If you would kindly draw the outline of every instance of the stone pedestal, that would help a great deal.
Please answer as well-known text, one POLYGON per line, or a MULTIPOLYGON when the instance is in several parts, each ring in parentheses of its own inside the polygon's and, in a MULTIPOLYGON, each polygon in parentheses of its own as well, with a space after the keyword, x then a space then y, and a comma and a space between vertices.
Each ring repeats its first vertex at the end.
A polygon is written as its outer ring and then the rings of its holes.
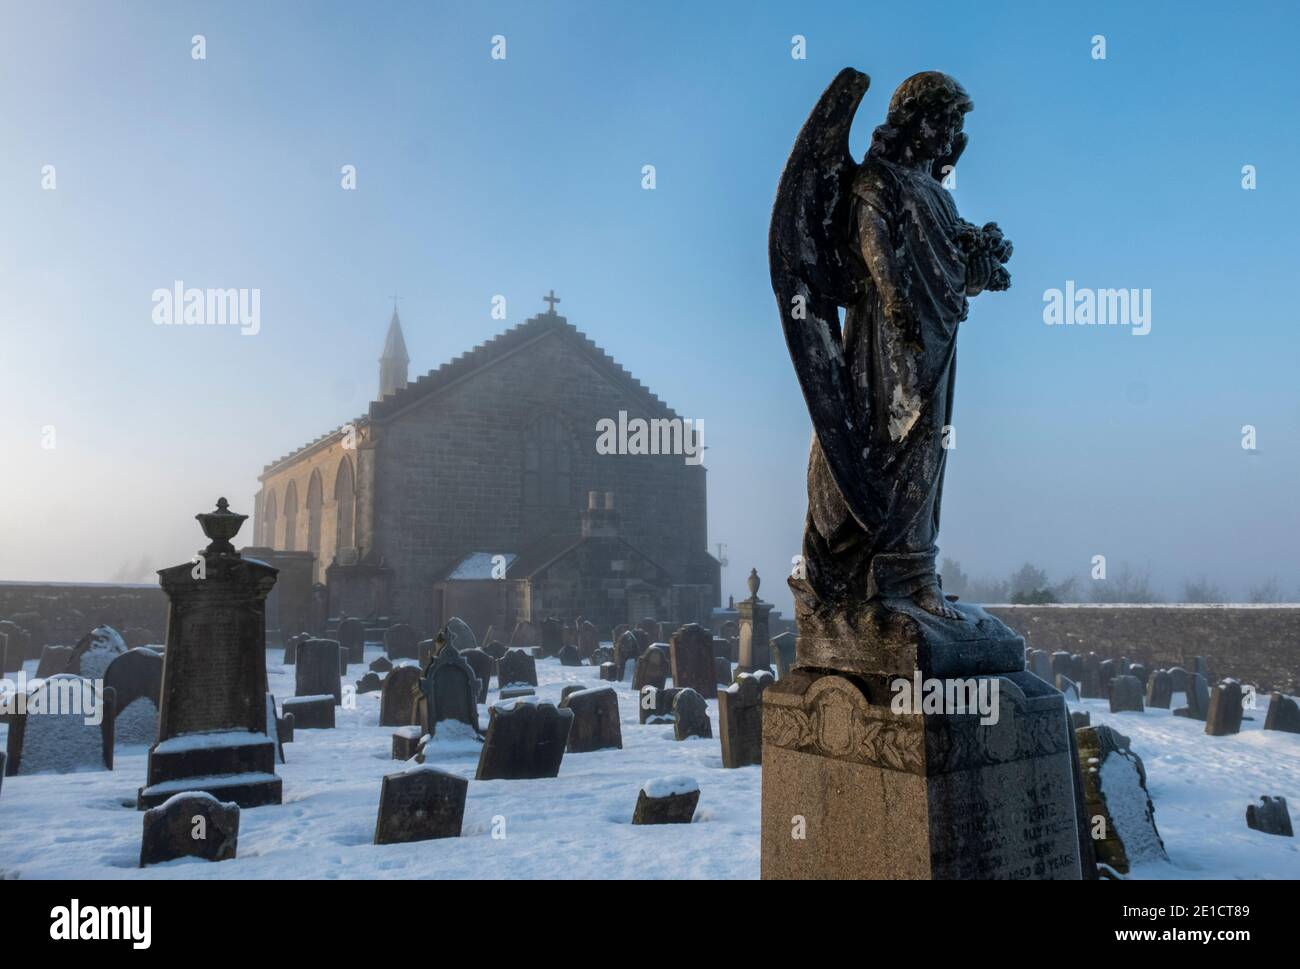
POLYGON ((265 601, 276 580, 277 570, 257 560, 242 558, 229 542, 247 516, 230 513, 223 498, 216 513, 198 516, 212 543, 200 553, 202 564, 185 563, 158 572, 169 603, 157 744, 150 750, 146 786, 139 791, 138 808, 144 811, 183 791, 206 791, 221 801, 248 807, 281 802, 281 780, 275 776, 275 740, 266 733, 265 601))
POLYGON ((798 641, 799 662, 789 676, 768 688, 763 696, 762 755, 762 878, 776 879, 1081 879, 1091 865, 1066 704, 1058 691, 1024 669, 1024 641, 983 611, 962 606, 963 622, 941 621, 906 604, 894 603, 880 627, 857 623, 853 640, 835 642, 815 620, 806 624, 818 636, 798 641), (926 705, 927 683, 959 682, 996 700, 983 723, 974 708, 958 713, 952 704, 926 705), (898 681, 921 687, 919 704, 905 707, 896 702, 898 681), (811 665, 808 658, 835 658, 841 669, 811 665))
POLYGON ((770 654, 769 618, 773 605, 753 598, 736 603, 739 617, 739 645, 737 673, 771 672, 770 654))

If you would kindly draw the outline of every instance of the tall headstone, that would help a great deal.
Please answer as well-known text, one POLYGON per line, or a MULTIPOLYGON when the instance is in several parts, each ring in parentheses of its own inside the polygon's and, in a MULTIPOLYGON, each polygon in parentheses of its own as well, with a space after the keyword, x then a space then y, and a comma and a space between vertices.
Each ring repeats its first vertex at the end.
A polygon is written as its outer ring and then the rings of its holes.
POLYGON ((1147 683, 1146 702, 1146 707, 1161 709, 1169 709, 1172 698, 1172 678, 1167 670, 1156 670, 1149 675, 1147 683))
POLYGON ((524 685, 538 686, 535 659, 526 650, 513 648, 497 661, 498 682, 499 688, 504 689, 508 687, 524 685))
POLYGON ((541 642, 542 656, 547 658, 560 655, 559 654, 564 645, 563 638, 563 624, 559 618, 549 617, 541 622, 541 642))
POLYGON ((716 684, 716 669, 713 660, 711 631, 698 624, 691 623, 682 626, 672 636, 670 654, 673 685, 678 688, 695 690, 701 697, 712 695, 716 684))
POLYGON ((1165 849, 1155 824, 1154 806, 1146 787, 1145 769, 1140 758, 1131 749, 1130 740, 1107 726, 1100 725, 1078 729, 1076 734, 1087 815, 1094 839, 1097 861, 1127 875, 1134 862, 1167 860, 1165 849))
POLYGON ((25 696, 25 709, 9 716, 6 772, 11 776, 47 773, 68 773, 91 770, 113 770, 116 699, 111 687, 98 692, 93 681, 73 674, 59 674, 36 684, 25 696))
POLYGON ((347 617, 340 620, 336 634, 340 646, 347 654, 350 662, 357 663, 363 662, 366 630, 365 624, 361 619, 354 617, 347 617))
POLYGON ((611 686, 591 689, 580 689, 567 695, 562 699, 561 708, 571 710, 574 717, 567 741, 567 753, 582 753, 611 748, 622 748, 621 726, 619 716, 617 693, 611 686))
POLYGON ((1207 710, 1205 732, 1211 736, 1225 736, 1240 733, 1243 714, 1243 691, 1241 685, 1237 680, 1228 678, 1224 680, 1212 689, 1207 710))
POLYGON ((739 674, 732 685, 725 689, 717 691, 722 759, 723 767, 731 769, 762 763, 762 701, 764 690, 774 682, 769 674, 761 672, 757 674, 739 674))
POLYGON ((446 622, 445 630, 447 641, 463 655, 466 650, 478 648, 478 642, 474 633, 468 623, 458 617, 453 617, 446 622))
POLYGON ((615 648, 614 663, 616 671, 617 679, 621 681, 625 678, 627 670, 627 664, 636 660, 643 648, 638 638, 632 630, 626 630, 615 642, 615 648))
POLYGON ((478 682, 477 697, 477 703, 486 703, 490 680, 496 668, 496 663, 494 659, 481 649, 468 649, 460 653, 461 657, 470 665, 478 682))
POLYGON ((793 632, 786 631, 772 638, 770 645, 770 656, 772 664, 775 669, 777 678, 785 678, 793 668, 796 657, 796 638, 793 632))
POLYGON ((533 697, 499 701, 490 708, 488 729, 476 772, 476 780, 549 778, 557 776, 565 751, 574 716, 572 710, 556 708, 553 704, 539 702, 533 697))
POLYGON ((1176 709, 1173 715, 1202 721, 1206 720, 1209 711, 1210 695, 1209 688, 1204 676, 1198 672, 1188 675, 1186 694, 1187 706, 1176 709))
POLYGON ((332 695, 336 706, 342 704, 342 692, 340 675, 341 657, 341 648, 338 640, 310 639, 299 644, 295 675, 295 696, 332 695))
POLYGON ((679 688, 673 703, 674 725, 674 740, 681 741, 692 738, 712 738, 713 734, 706 701, 696 690, 687 687, 679 688))
POLYGON ((160 582, 169 602, 158 743, 150 750, 146 786, 139 791, 138 806, 142 811, 157 806, 179 792, 202 791, 245 808, 282 802, 282 782, 275 774, 275 739, 267 735, 265 697, 268 690, 265 646, 265 601, 276 580, 276 570, 260 561, 242 558, 230 542, 248 516, 230 512, 223 497, 214 512, 196 516, 210 542, 194 563, 188 562, 160 571, 160 582))
POLYGON ((117 709, 114 730, 116 744, 152 744, 157 741, 158 720, 164 662, 161 656, 149 649, 135 647, 120 655, 110 663, 104 675, 104 684, 115 691, 117 709))
POLYGON ((671 665, 667 648, 662 644, 654 644, 646 649, 637 660, 632 676, 631 688, 638 693, 647 685, 663 689, 671 672, 671 665))
POLYGON ((1300 733, 1300 705, 1294 699, 1279 692, 1270 693, 1268 710, 1266 715, 1263 730, 1275 730, 1294 733, 1300 733))
POLYGON ((751 570, 750 581, 751 597, 736 604, 739 615, 739 652, 737 672, 771 671, 769 621, 772 605, 758 600, 759 578, 755 570, 751 570))
POLYGON ((597 627, 589 621, 584 620, 578 625, 577 636, 577 645, 582 659, 589 659, 600 644, 600 639, 597 627))
POLYGON ((420 688, 424 696, 426 713, 425 730, 430 737, 436 735, 439 724, 445 721, 456 721, 471 727, 475 734, 479 733, 477 701, 478 683, 473 669, 461 656, 453 645, 446 644, 430 663, 422 679, 420 688))
POLYGON ((1137 677, 1130 675, 1119 675, 1111 679, 1108 686, 1109 691, 1110 709, 1111 713, 1128 712, 1144 712, 1142 683, 1137 677))
POLYGON ((385 727, 393 726, 402 727, 416 724, 416 701, 419 694, 421 676, 418 668, 410 665, 403 665, 395 668, 385 679, 381 693, 379 726, 385 727))

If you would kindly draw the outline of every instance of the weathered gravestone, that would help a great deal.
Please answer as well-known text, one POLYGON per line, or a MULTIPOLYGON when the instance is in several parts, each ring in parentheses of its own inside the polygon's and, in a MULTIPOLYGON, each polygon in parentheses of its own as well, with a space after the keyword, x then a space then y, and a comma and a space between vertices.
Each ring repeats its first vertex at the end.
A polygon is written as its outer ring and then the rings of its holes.
POLYGON ((115 691, 117 709, 114 730, 116 744, 154 744, 157 740, 159 707, 161 699, 163 660, 156 652, 143 648, 135 648, 121 654, 111 661, 104 675, 104 684, 115 691))
POLYGON ((1128 674, 1137 678, 1145 691, 1149 678, 1149 672, 1146 666, 1134 663, 1127 666, 1128 674))
POLYGON ((207 792, 183 792, 144 812, 142 842, 139 868, 185 857, 196 857, 212 862, 236 859, 240 816, 240 806, 235 802, 223 803, 207 792))
POLYGON ((342 650, 346 652, 350 662, 359 663, 364 661, 364 653, 366 629, 365 624, 361 619, 353 617, 342 618, 337 626, 336 636, 342 650))
POLYGON ((1069 715, 1070 726, 1073 731, 1083 727, 1091 726, 1090 711, 1071 711, 1069 715))
POLYGON ((410 665, 397 666, 386 678, 381 695, 379 727, 408 726, 416 723, 415 706, 418 695, 421 676, 418 668, 410 665))
POLYGON ((469 624, 458 617, 453 617, 447 621, 444 631, 448 642, 453 646, 463 655, 466 650, 478 648, 478 642, 469 624))
POLYGON ((647 781, 639 791, 632 821, 635 825, 676 823, 691 823, 700 795, 698 783, 692 778, 684 776, 670 776, 647 781))
POLYGON ((1109 698, 1111 713, 1128 712, 1144 712, 1143 693, 1142 683, 1138 678, 1130 675, 1120 675, 1111 679, 1109 685, 1110 696, 1109 698))
MULTIPOLYGON (((214 512, 196 516, 211 543, 199 554, 200 565, 187 562, 158 572, 169 603, 158 742, 150 751, 146 786, 139 791, 138 806, 142 811, 163 803, 178 792, 205 791, 221 802, 233 801, 244 808, 282 802, 282 781, 275 775, 276 739, 267 735, 265 695, 268 691, 266 668, 265 601, 275 582, 277 570, 259 561, 242 558, 230 542, 248 516, 231 513, 223 497, 214 512)), ((337 661, 332 669, 337 683, 337 661)))
POLYGON ((1109 686, 1112 680, 1123 672, 1125 667, 1121 660, 1111 659, 1104 659, 1099 662, 1098 667, 1103 695, 1108 698, 1110 694, 1109 686))
POLYGON ((385 656, 380 656, 369 664, 369 669, 373 672, 385 674, 392 671, 394 664, 385 656))
POLYGON ((675 720, 674 703, 679 690, 675 688, 657 688, 653 686, 646 686, 639 691, 639 720, 642 725, 648 724, 671 723, 675 720))
POLYGON ((413 627, 405 623, 396 623, 385 630, 384 641, 386 652, 389 658, 393 660, 406 658, 419 659, 419 650, 420 636, 413 627))
POLYGON ((499 661, 508 652, 510 647, 499 641, 489 641, 487 645, 483 647, 483 651, 495 661, 499 661))
POLYGON ((623 680, 627 673, 627 665, 629 661, 634 662, 640 654, 642 647, 638 638, 633 631, 627 630, 620 638, 615 641, 615 652, 614 661, 618 680, 623 680))
POLYGON ((336 706, 342 704, 342 695, 340 672, 341 646, 336 640, 310 639, 299 644, 295 676, 295 696, 333 695, 336 706))
POLYGON ((1187 706, 1176 709, 1173 715, 1204 721, 1208 715, 1210 698, 1208 686, 1204 676, 1195 672, 1188 677, 1186 694, 1187 706))
POLYGON ((1030 671, 1049 684, 1054 683, 1055 675, 1053 671, 1052 659, 1050 654, 1043 650, 1035 650, 1032 655, 1029 667, 1030 671))
POLYGON ((713 734, 706 701, 696 690, 687 687, 679 688, 673 703, 674 727, 674 740, 681 741, 691 738, 712 738, 713 734))
POLYGON ((622 749, 621 728, 616 691, 611 687, 580 689, 563 696, 560 707, 572 711, 574 719, 568 735, 567 748, 568 753, 581 753, 612 748, 622 749))
POLYGON ((1173 679, 1167 670, 1156 670, 1149 677, 1147 683, 1146 705, 1152 708, 1169 709, 1173 692, 1173 679))
POLYGON ((1057 674, 1056 679, 1055 686, 1058 691, 1062 693, 1066 700, 1072 700, 1077 701, 1081 699, 1081 692, 1078 684, 1064 674, 1057 674))
POLYGON ((320 695, 286 698, 281 706, 287 718, 292 716, 295 730, 320 729, 334 729, 336 725, 335 709, 336 705, 333 697, 329 693, 320 695))
POLYGON ((631 630, 630 631, 637 642, 637 651, 633 654, 631 654, 631 658, 636 659, 651 645, 657 641, 650 636, 644 629, 638 627, 631 630))
POLYGON ((444 646, 431 662, 422 679, 420 688, 425 700, 425 732, 432 737, 436 734, 439 724, 446 721, 456 721, 471 727, 475 735, 479 734, 477 701, 478 683, 473 669, 460 655, 454 646, 449 644, 444 646))
POLYGON ((691 689, 701 696, 711 695, 716 685, 716 668, 713 662, 712 637, 709 631, 699 624, 691 623, 683 626, 672 635, 670 650, 671 672, 674 686, 683 689, 691 689))
POLYGON ((1076 730, 1087 818, 1098 862, 1109 866, 1121 874, 1128 874, 1133 863, 1168 860, 1154 817, 1154 806, 1147 790, 1145 770, 1140 757, 1132 752, 1129 739, 1103 724, 1076 730))
POLYGON ((589 621, 584 620, 578 625, 577 636, 577 644, 581 659, 588 659, 600 645, 599 631, 595 625, 589 621))
POLYGON ((1047 681, 1055 684, 1057 675, 1064 675, 1072 678, 1072 654, 1067 651, 1056 651, 1050 654, 1050 658, 1052 678, 1047 681))
POLYGON ((659 690, 664 687, 670 673, 670 661, 667 649, 663 644, 656 644, 647 648, 637 660, 632 677, 631 688, 638 693, 647 685, 654 686, 659 690))
POLYGON ((1294 832, 1285 797, 1262 796, 1260 805, 1247 805, 1246 814, 1248 828, 1268 834, 1290 837, 1294 837, 1294 832))
POLYGON ((1172 692, 1186 694, 1188 690, 1190 679, 1189 675, 1184 668, 1175 666, 1171 668, 1167 671, 1171 678, 1172 692))
MULTIPOLYGON (((0 620, 0 673, 15 672, 22 669, 28 645, 28 632, 11 619, 0 620)), ((60 673, 66 671, 66 667, 55 671, 60 673)))
POLYGON ((384 776, 382 781, 374 844, 394 844, 460 836, 468 785, 467 779, 429 766, 420 766, 404 772, 384 776))
POLYGON ((772 605, 758 599, 759 578, 755 570, 751 570, 749 583, 751 597, 738 603, 739 623, 738 671, 751 673, 771 670, 769 621, 772 605))
POLYGON ((1279 692, 1270 693, 1268 710, 1266 715, 1263 730, 1275 730, 1294 733, 1300 733, 1300 705, 1294 699, 1279 692))
POLYGON ((574 716, 571 710, 556 708, 553 704, 540 702, 532 697, 497 702, 490 709, 490 720, 476 773, 476 780, 549 778, 558 775, 574 716))
POLYGON ((127 651, 127 646, 119 633, 110 626, 101 625, 86 634, 73 649, 64 672, 81 676, 93 680, 102 679, 109 664, 115 659, 127 651))
POLYGON ((563 623, 558 618, 550 617, 541 622, 541 655, 545 658, 558 656, 564 645, 563 640, 563 623))
POLYGON ((11 776, 113 769, 114 732, 116 708, 114 692, 109 687, 98 693, 92 680, 72 674, 59 674, 37 683, 27 694, 11 698, 19 707, 8 716, 7 759, 6 772, 11 776))
POLYGON ((392 736, 392 760, 408 761, 417 756, 420 751, 420 743, 424 736, 423 726, 409 725, 396 729, 392 736))
POLYGON ((490 680, 496 668, 496 663, 494 659, 481 649, 474 648, 461 651, 460 655, 471 667, 478 682, 477 703, 486 703, 490 680))
POLYGON ((290 636, 285 640, 284 651, 282 659, 282 665, 295 665, 297 661, 297 654, 298 648, 301 644, 313 638, 309 633, 301 633, 290 636))
POLYGON ((652 643, 661 641, 663 637, 660 623, 654 619, 650 618, 644 618, 634 627, 645 633, 648 641, 652 643))
POLYGON ((379 674, 373 671, 367 671, 360 680, 356 681, 354 688, 356 695, 363 695, 374 692, 382 692, 383 681, 379 674))
POLYGON ((501 689, 525 685, 534 686, 538 685, 535 659, 527 651, 520 649, 510 649, 497 663, 498 684, 501 689))
POLYGON ((582 658, 577 645, 565 645, 559 651, 558 656, 562 666, 569 667, 577 667, 582 665, 582 658))
MULTIPOLYGON (((276 762, 281 764, 285 762, 283 744, 285 743, 284 731, 281 726, 282 721, 278 713, 275 695, 269 690, 266 695, 266 706, 267 720, 266 733, 275 742, 276 762)), ((292 740, 292 718, 289 718, 286 725, 290 743, 292 740)))
POLYGON ((732 669, 730 661, 724 657, 714 656, 715 677, 716 685, 727 686, 733 681, 732 669))
POLYGON ((612 647, 598 646, 590 655, 588 658, 589 665, 597 668, 606 663, 614 663, 614 651, 612 647))
POLYGON ((796 656, 796 637, 793 632, 786 631, 772 638, 770 645, 770 656, 772 664, 776 671, 777 678, 785 678, 793 668, 796 656))
POLYGON ((773 681, 770 674, 761 672, 757 674, 740 673, 733 684, 726 689, 717 691, 722 759, 723 767, 731 769, 762 763, 762 694, 773 681))
POLYGON ((1226 679, 1214 687, 1211 693, 1207 710, 1205 732, 1211 736, 1224 736, 1240 733, 1243 713, 1243 691, 1240 683, 1234 679, 1226 679))
POLYGON ((1085 656, 1083 661, 1082 678, 1078 681, 1083 699, 1105 699, 1108 695, 1103 679, 1101 668, 1101 659, 1095 652, 1090 652, 1085 656))
POLYGON ((44 679, 65 672, 73 651, 73 647, 63 646, 47 646, 43 647, 42 653, 36 673, 37 678, 44 679))
POLYGON ((536 695, 536 688, 527 686, 520 686, 512 688, 504 688, 499 691, 498 700, 506 700, 536 695))

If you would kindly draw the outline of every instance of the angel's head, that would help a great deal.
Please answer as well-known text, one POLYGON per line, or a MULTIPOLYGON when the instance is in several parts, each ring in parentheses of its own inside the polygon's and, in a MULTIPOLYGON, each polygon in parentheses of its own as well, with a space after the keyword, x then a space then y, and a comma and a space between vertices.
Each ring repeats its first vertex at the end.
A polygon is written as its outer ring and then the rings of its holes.
POLYGON ((873 134, 871 153, 905 164, 928 162, 950 154, 964 123, 964 115, 973 108, 973 102, 958 82, 942 72, 928 71, 913 75, 901 83, 891 98, 885 123, 877 128, 873 134))

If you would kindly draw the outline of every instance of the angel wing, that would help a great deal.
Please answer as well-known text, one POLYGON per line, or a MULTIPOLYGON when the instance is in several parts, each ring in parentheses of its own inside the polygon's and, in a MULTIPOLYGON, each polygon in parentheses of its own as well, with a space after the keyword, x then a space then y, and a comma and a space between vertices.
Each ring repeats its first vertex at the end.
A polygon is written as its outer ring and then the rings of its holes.
POLYGON ((776 194, 769 231, 770 274, 786 340, 820 447, 835 483, 852 515, 870 533, 874 533, 889 504, 883 484, 867 473, 866 426, 861 403, 855 402, 838 320, 838 308, 855 302, 860 271, 850 250, 851 189, 858 167, 849 153, 848 136, 856 110, 870 83, 868 75, 845 67, 828 86, 801 129, 785 165, 776 194))

